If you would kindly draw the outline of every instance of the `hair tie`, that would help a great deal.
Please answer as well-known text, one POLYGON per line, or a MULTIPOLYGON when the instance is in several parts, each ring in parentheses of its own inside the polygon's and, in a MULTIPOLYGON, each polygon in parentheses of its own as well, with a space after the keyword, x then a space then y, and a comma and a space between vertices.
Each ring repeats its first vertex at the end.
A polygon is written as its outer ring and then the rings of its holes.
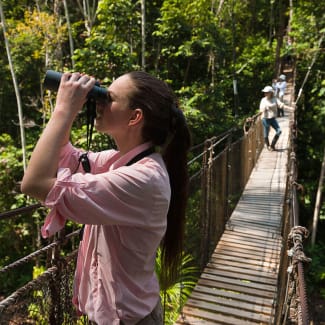
POLYGON ((177 111, 178 109, 175 104, 172 104, 171 108, 170 125, 170 133, 174 134, 176 129, 178 117, 177 118, 178 113, 177 111))
POLYGON ((166 149, 173 139, 178 129, 182 128, 186 124, 186 120, 182 110, 178 107, 177 103, 173 103, 171 106, 170 111, 170 124, 169 133, 163 147, 163 151, 166 149))
POLYGON ((171 107, 171 112, 173 117, 176 117, 178 114, 179 109, 176 103, 173 103, 171 107))
POLYGON ((177 104, 174 103, 171 108, 171 116, 172 126, 175 126, 181 124, 186 124, 186 120, 183 111, 179 108, 178 108, 177 104))

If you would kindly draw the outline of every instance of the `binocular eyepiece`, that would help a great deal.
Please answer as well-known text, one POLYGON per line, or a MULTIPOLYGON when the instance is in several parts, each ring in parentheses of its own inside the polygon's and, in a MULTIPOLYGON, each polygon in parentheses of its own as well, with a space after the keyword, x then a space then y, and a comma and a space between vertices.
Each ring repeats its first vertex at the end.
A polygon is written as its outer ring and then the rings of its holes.
MULTIPOLYGON (((58 90, 60 83, 62 75, 62 73, 56 71, 50 70, 49 69, 46 73, 44 81, 44 87, 49 90, 56 91, 58 90)), ((106 88, 104 88, 100 87, 100 84, 97 80, 94 86, 90 91, 88 94, 88 97, 92 97, 97 100, 100 99, 108 99, 109 95, 106 88)))

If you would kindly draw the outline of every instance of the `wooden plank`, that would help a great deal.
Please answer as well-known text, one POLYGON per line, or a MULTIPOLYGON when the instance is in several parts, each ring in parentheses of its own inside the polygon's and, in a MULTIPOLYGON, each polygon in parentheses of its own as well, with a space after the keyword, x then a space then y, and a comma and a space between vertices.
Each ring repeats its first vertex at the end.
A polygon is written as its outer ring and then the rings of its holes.
POLYGON ((245 258, 235 257, 222 254, 215 254, 213 253, 211 258, 217 263, 220 258, 220 262, 223 260, 233 261, 234 260, 243 264, 244 265, 249 265, 253 267, 260 267, 273 268, 277 268, 278 264, 278 262, 271 262, 260 260, 253 260, 245 258))
POLYGON ((278 210, 270 211, 269 209, 265 208, 265 210, 261 210, 257 211, 252 209, 249 209, 249 211, 246 207, 244 211, 237 210, 235 214, 230 218, 230 221, 240 218, 246 220, 250 220, 256 218, 256 220, 260 220, 275 221, 279 222, 281 218, 282 214, 282 210, 278 210))
POLYGON ((279 222, 281 219, 281 210, 279 210, 275 213, 270 213, 269 209, 267 212, 268 213, 261 213, 261 211, 253 211, 253 210, 248 213, 248 211, 242 211, 236 210, 232 215, 230 220, 232 220, 236 218, 238 219, 239 218, 246 220, 246 219, 251 220, 251 219, 262 220, 270 220, 275 222, 279 222))
POLYGON ((280 234, 280 227, 273 227, 265 225, 251 224, 248 225, 248 224, 241 223, 237 221, 233 221, 232 224, 232 225, 243 226, 243 227, 247 226, 251 229, 262 230, 269 231, 267 230, 272 230, 274 232, 278 232, 276 233, 280 234))
POLYGON ((245 243, 246 241, 250 242, 251 241, 255 243, 256 242, 270 242, 275 243, 279 246, 281 246, 282 242, 282 241, 281 237, 274 238, 270 237, 266 238, 258 235, 252 234, 248 234, 244 232, 238 231, 239 232, 231 231, 226 229, 222 237, 225 237, 223 236, 227 235, 227 237, 242 239, 245 239, 245 243))
POLYGON ((272 228, 268 229, 251 229, 249 226, 245 225, 232 224, 228 227, 228 224, 227 227, 233 231, 239 231, 237 230, 245 231, 248 233, 254 233, 259 232, 267 234, 269 233, 274 235, 272 236, 278 237, 282 234, 281 233, 280 229, 276 229, 272 228))
POLYGON ((264 261, 271 263, 277 263, 278 260, 279 259, 266 256, 259 256, 253 253, 246 252, 242 252, 238 250, 234 250, 224 249, 217 248, 217 249, 214 253, 215 255, 220 254, 229 256, 233 256, 234 258, 238 257, 242 258, 246 258, 251 260, 264 261))
POLYGON ((216 259, 218 254, 229 256, 233 256, 235 260, 237 258, 235 257, 246 258, 252 260, 269 262, 270 263, 275 263, 277 264, 279 260, 279 256, 274 256, 271 254, 263 254, 257 252, 255 255, 254 252, 246 252, 242 249, 243 250, 237 249, 229 249, 229 247, 222 246, 224 247, 218 247, 216 251, 214 252, 213 253, 216 259))
POLYGON ((260 182, 260 187, 263 187, 264 190, 275 191, 273 192, 278 192, 278 190, 282 189, 283 185, 286 184, 286 175, 282 172, 278 172, 273 174, 272 176, 272 180, 269 180, 263 181, 263 176, 253 173, 250 179, 250 182, 254 182, 256 181, 260 182))
POLYGON ((234 284, 227 283, 210 280, 200 278, 198 282, 199 285, 204 286, 209 286, 215 288, 223 289, 245 294, 253 295, 257 297, 268 298, 273 299, 274 297, 274 292, 263 290, 256 289, 245 286, 238 286, 234 284))
POLYGON ((279 255, 281 251, 281 246, 279 247, 273 246, 267 245, 269 246, 263 246, 245 245, 242 243, 234 241, 224 236, 225 238, 222 237, 219 241, 217 247, 228 247, 231 249, 242 249, 248 252, 254 251, 259 253, 262 254, 266 254, 279 255))
POLYGON ((260 225, 275 227, 278 229, 280 228, 282 224, 281 219, 280 217, 276 217, 268 215, 269 216, 257 216, 255 217, 252 215, 248 216, 235 216, 230 220, 230 224, 237 224, 241 223, 245 224, 246 223, 249 225, 253 224, 260 225))
POLYGON ((256 322, 267 323, 270 321, 270 317, 265 315, 248 311, 242 310, 239 309, 234 306, 234 308, 227 307, 200 301, 189 299, 188 302, 188 306, 194 308, 198 308, 212 312, 216 314, 223 314, 227 316, 231 316, 236 315, 238 318, 256 322))
POLYGON ((258 262, 260 261, 267 262, 271 264, 277 263, 277 259, 271 259, 267 260, 267 256, 257 256, 251 253, 246 253, 246 254, 236 250, 237 249, 231 250, 227 250, 216 247, 218 248, 213 252, 211 257, 215 258, 214 259, 218 258, 218 255, 221 255, 221 258, 230 257, 231 261, 238 258, 240 262, 241 261, 245 262, 245 259, 251 263, 254 261, 254 264, 259 264, 258 262))
POLYGON ((259 271, 268 272, 271 274, 273 274, 277 272, 277 267, 273 267, 271 268, 267 265, 255 265, 248 263, 244 263, 241 261, 234 260, 230 259, 225 259, 221 258, 224 256, 221 256, 217 259, 211 258, 210 262, 216 264, 221 264, 231 266, 240 267, 244 269, 247 269, 259 271))
MULTIPOLYGON (((275 238, 273 239, 281 238, 280 234, 276 233, 275 233, 271 230, 266 230, 268 231, 262 230, 252 230, 249 228, 242 228, 235 226, 232 227, 234 229, 230 230, 230 227, 229 229, 228 224, 226 224, 226 230, 232 231, 232 232, 245 234, 252 235, 259 237, 268 238, 275 238)), ((231 224, 229 225, 231 226, 231 224)))
POLYGON ((188 301, 188 305, 191 305, 190 300, 194 300, 211 303, 228 307, 235 307, 239 309, 247 311, 260 313, 265 315, 272 316, 272 305, 271 307, 263 306, 257 306, 254 301, 254 303, 250 303, 238 301, 236 303, 231 299, 223 297, 219 297, 213 296, 210 295, 197 292, 193 292, 191 295, 190 299, 188 301))
POLYGON ((217 323, 213 321, 208 321, 204 319, 200 318, 193 317, 188 315, 186 315, 183 313, 179 318, 175 324, 180 325, 214 325, 217 323))
POLYGON ((217 248, 216 253, 219 249, 222 250, 224 249, 229 250, 235 250, 240 252, 244 252, 253 253, 258 256, 262 258, 263 257, 267 257, 277 259, 280 257, 280 251, 275 249, 270 251, 271 250, 267 251, 263 248, 258 247, 257 249, 255 248, 249 248, 245 247, 245 248, 241 245, 229 243, 230 242, 219 242, 217 248))
POLYGON ((270 206, 270 208, 279 208, 276 204, 278 202, 283 202, 284 200, 283 189, 279 188, 277 184, 272 187, 268 181, 267 186, 268 187, 264 187, 261 182, 253 177, 249 181, 243 193, 238 202, 239 206, 241 204, 250 206, 255 205, 257 209, 257 207, 263 206, 268 203, 270 206))
POLYGON ((188 320, 188 322, 183 324, 198 325, 205 324, 207 323, 199 322, 192 323, 192 321, 196 321, 198 319, 201 321, 209 321, 214 323, 212 324, 241 325, 252 325, 261 324, 260 322, 256 322, 243 319, 237 318, 233 316, 228 316, 220 314, 213 313, 205 310, 201 310, 197 308, 194 308, 185 306, 184 308, 184 312, 186 316, 186 320, 188 320))
POLYGON ((239 202, 244 201, 253 201, 253 203, 257 203, 258 204, 262 198, 265 199, 272 201, 273 200, 277 201, 279 200, 283 200, 283 198, 282 194, 278 193, 272 193, 272 194, 267 190, 264 191, 259 188, 258 189, 254 188, 250 189, 249 187, 246 187, 239 201, 239 202))
MULTIPOLYGON (((229 229, 224 230, 227 232, 219 239, 227 242, 231 242, 239 244, 245 244, 243 245, 250 247, 248 248, 255 247, 260 247, 271 248, 281 249, 282 245, 282 240, 279 239, 277 234, 272 233, 275 238, 272 238, 271 233, 269 233, 269 237, 265 236, 263 241, 263 237, 257 236, 253 233, 245 232, 238 233, 240 232, 235 229, 233 230, 229 229)), ((232 224, 230 225, 232 226, 236 226, 236 223, 232 224)), ((243 229, 245 230, 244 226, 243 229)))
POLYGON ((278 221, 281 219, 282 213, 282 209, 274 209, 270 210, 266 205, 263 209, 261 208, 258 209, 248 208, 247 207, 239 209, 231 216, 230 220, 237 218, 249 219, 256 218, 256 220, 278 221))
MULTIPOLYGON (((236 208, 246 209, 253 209, 257 212, 260 210, 270 209, 270 211, 277 211, 282 206, 278 206, 279 202, 283 202, 284 199, 282 194, 281 193, 282 198, 275 199, 273 200, 263 199, 263 196, 262 198, 257 195, 255 195, 256 197, 255 202, 252 200, 245 199, 239 200, 237 205, 236 208)), ((269 195, 274 195, 274 193, 270 193, 269 195)))
POLYGON ((252 192, 257 190, 257 188, 261 189, 261 191, 270 193, 270 195, 275 194, 282 193, 284 196, 286 184, 286 180, 283 180, 283 182, 279 182, 270 181, 267 185, 262 179, 256 178, 254 178, 254 174, 251 179, 249 181, 246 188, 252 192))
POLYGON ((255 218, 257 219, 255 220, 262 220, 279 222, 281 218, 282 212, 283 211, 279 209, 277 210, 272 210, 272 211, 266 208, 264 209, 255 210, 251 209, 249 210, 246 208, 242 210, 238 210, 232 215, 230 220, 232 220, 236 218, 241 218, 245 220, 247 219, 249 220, 255 218))
POLYGON ((256 189, 256 187, 251 186, 251 189, 249 186, 243 193, 239 201, 238 202, 239 204, 244 203, 242 204, 246 203, 250 205, 256 204, 256 207, 263 206, 266 202, 271 203, 272 203, 271 207, 277 207, 273 205, 277 202, 280 202, 284 200, 283 196, 281 192, 275 192, 271 193, 271 192, 266 190, 256 189))
POLYGON ((229 291, 229 290, 213 288, 205 286, 197 285, 193 291, 194 294, 194 292, 206 294, 212 297, 223 297, 228 298, 234 301, 235 306, 238 300, 239 301, 255 304, 253 305, 272 307, 273 305, 273 299, 267 298, 259 297, 252 295, 239 292, 229 291))
POLYGON ((264 260, 266 259, 255 260, 247 258, 239 258, 241 257, 225 254, 213 254, 209 262, 210 263, 215 267, 219 265, 230 266, 238 267, 243 269, 242 272, 243 274, 247 269, 251 269, 253 271, 260 271, 272 269, 276 269, 278 267, 279 261, 280 260, 264 260))
POLYGON ((247 280, 247 281, 260 283, 267 284, 275 286, 277 285, 277 279, 264 277, 262 276, 251 275, 243 273, 233 272, 229 272, 229 270, 224 270, 216 269, 212 267, 206 267, 203 272, 203 273, 215 275, 242 280, 247 280))
POLYGON ((269 240, 265 239, 265 242, 257 242, 249 241, 245 238, 240 238, 240 236, 232 236, 226 235, 228 236, 222 236, 222 237, 219 242, 223 244, 224 245, 238 245, 243 248, 247 246, 247 251, 256 249, 267 253, 267 252, 272 253, 275 251, 280 252, 282 247, 282 243, 280 242, 274 241, 270 239, 269 240))
POLYGON ((249 247, 263 247, 267 248, 272 247, 278 249, 280 249, 282 245, 282 240, 276 239, 270 237, 263 240, 263 238, 243 233, 237 233, 237 231, 231 231, 225 230, 224 234, 221 238, 221 240, 226 241, 239 241, 249 247))
POLYGON ((222 243, 219 242, 217 247, 214 252, 217 253, 221 253, 225 252, 227 254, 233 252, 242 253, 244 257, 246 255, 251 256, 251 255, 256 257, 254 258, 267 258, 278 259, 279 257, 279 249, 267 250, 262 247, 257 247, 260 249, 255 251, 250 247, 248 250, 246 246, 230 242, 224 241, 220 242, 222 243))
POLYGON ((235 219, 231 221, 231 225, 241 226, 243 227, 247 227, 250 229, 257 229, 268 230, 273 229, 274 232, 276 232, 280 233, 281 229, 281 224, 274 224, 270 223, 262 222, 247 220, 239 220, 235 219))
POLYGON ((275 282, 277 282, 277 274, 273 272, 265 272, 258 270, 250 269, 228 265, 209 262, 206 267, 210 269, 214 269, 217 273, 220 269, 222 271, 226 271, 230 273, 235 273, 251 275, 253 276, 260 277, 263 279, 267 278, 275 282))
POLYGON ((249 226, 253 225, 254 226, 270 228, 271 227, 277 229, 279 229, 281 225, 281 222, 276 220, 274 221, 271 216, 267 216, 262 219, 263 218, 256 218, 255 220, 248 218, 233 218, 231 219, 231 223, 242 224, 248 224, 249 226))
POLYGON ((275 287, 274 285, 264 284, 246 280, 237 279, 226 277, 215 275, 214 274, 202 273, 201 275, 201 279, 203 279, 220 282, 221 283, 230 284, 238 286, 239 288, 244 287, 256 289, 271 292, 273 293, 275 291, 275 287))
POLYGON ((236 217, 241 217, 254 218, 252 217, 261 218, 259 219, 264 218, 270 217, 268 218, 274 218, 274 220, 276 220, 280 218, 282 213, 282 209, 274 209, 270 210, 267 205, 265 207, 257 209, 252 207, 239 207, 237 211, 234 213, 230 219, 231 220, 236 217))
POLYGON ((278 233, 271 230, 256 230, 244 228, 237 227, 237 229, 232 229, 231 219, 230 221, 230 225, 226 223, 226 227, 225 232, 223 235, 236 235, 242 237, 253 237, 257 239, 266 240, 272 239, 276 242, 282 242, 282 237, 278 233))

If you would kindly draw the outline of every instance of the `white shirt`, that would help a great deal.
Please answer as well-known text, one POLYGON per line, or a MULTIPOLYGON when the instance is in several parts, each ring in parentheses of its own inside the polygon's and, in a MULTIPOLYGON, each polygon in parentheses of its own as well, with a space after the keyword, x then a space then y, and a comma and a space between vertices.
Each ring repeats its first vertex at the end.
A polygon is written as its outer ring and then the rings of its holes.
POLYGON ((277 115, 277 107, 282 108, 284 108, 285 105, 280 100, 275 97, 273 97, 270 99, 266 98, 268 97, 263 97, 260 103, 260 112, 262 112, 262 118, 267 118, 267 119, 271 118, 275 118, 277 115))
POLYGON ((276 86, 277 90, 278 93, 277 93, 280 98, 283 97, 286 89, 286 85, 287 85, 286 81, 280 81, 282 82, 277 82, 276 86))

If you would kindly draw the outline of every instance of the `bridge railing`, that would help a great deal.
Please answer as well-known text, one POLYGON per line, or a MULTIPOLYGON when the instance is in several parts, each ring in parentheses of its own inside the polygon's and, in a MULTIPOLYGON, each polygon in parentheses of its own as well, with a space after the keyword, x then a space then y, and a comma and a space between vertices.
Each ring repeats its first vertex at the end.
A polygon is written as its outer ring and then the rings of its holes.
MULTIPOLYGON (((238 130, 232 129, 220 135, 207 140, 203 143, 192 148, 192 158, 188 163, 191 171, 190 186, 190 198, 188 208, 189 221, 186 228, 187 240, 186 251, 192 254, 198 265, 203 268, 220 237, 231 213, 240 197, 245 185, 263 147, 262 128, 258 114, 245 122, 244 134, 238 136, 238 130)), ((0 301, 0 324, 20 324, 24 323, 49 324, 77 324, 77 316, 71 302, 72 296, 72 287, 77 251, 79 229, 66 235, 63 231, 58 234, 48 241, 46 245, 0 269, 0 278, 5 279, 11 272, 16 271, 27 262, 37 266, 45 265, 45 271, 0 301)), ((29 215, 42 209, 39 204, 6 212, 0 214, 0 220, 18 218, 29 215)), ((87 323, 85 316, 78 323, 87 323)), ((0 280, 0 293, 2 284, 0 280)))
POLYGON ((245 121, 244 134, 234 141, 236 130, 232 129, 222 136, 209 139, 205 141, 204 148, 204 154, 202 162, 201 177, 200 218, 199 222, 200 228, 200 245, 196 246, 200 248, 199 254, 201 269, 205 266, 224 230, 227 222, 241 195, 252 171, 263 148, 263 134, 262 125, 258 114, 253 117, 245 121))
MULTIPOLYGON (((72 295, 72 284, 77 251, 71 244, 78 235, 80 230, 76 230, 67 235, 61 232, 48 241, 48 244, 37 250, 1 268, 0 273, 1 283, 5 284, 7 278, 11 277, 11 272, 19 272, 21 267, 29 263, 35 266, 39 266, 43 265, 45 271, 0 301, 0 324, 76 324, 78 318, 71 303, 72 295), (69 246, 69 248, 64 250, 65 246, 69 246), (65 257, 61 254, 65 252, 65 257)), ((29 216, 33 213, 41 209, 40 204, 34 204, 27 207, 20 208, 6 212, 0 214, 0 220, 4 220, 8 218, 18 220, 25 216, 29 216)), ((0 283, 0 290, 3 289, 0 283)))
POLYGON ((297 126, 295 113, 291 115, 290 128, 289 149, 288 153, 289 157, 286 192, 286 201, 284 204, 283 231, 283 243, 281 255, 280 271, 278 281, 278 292, 276 314, 276 325, 291 323, 295 324, 310 325, 310 319, 307 298, 307 293, 304 272, 305 265, 311 261, 305 255, 303 249, 303 242, 308 236, 308 232, 305 228, 300 226, 299 217, 298 191, 303 188, 298 182, 296 150, 297 136, 297 126))

